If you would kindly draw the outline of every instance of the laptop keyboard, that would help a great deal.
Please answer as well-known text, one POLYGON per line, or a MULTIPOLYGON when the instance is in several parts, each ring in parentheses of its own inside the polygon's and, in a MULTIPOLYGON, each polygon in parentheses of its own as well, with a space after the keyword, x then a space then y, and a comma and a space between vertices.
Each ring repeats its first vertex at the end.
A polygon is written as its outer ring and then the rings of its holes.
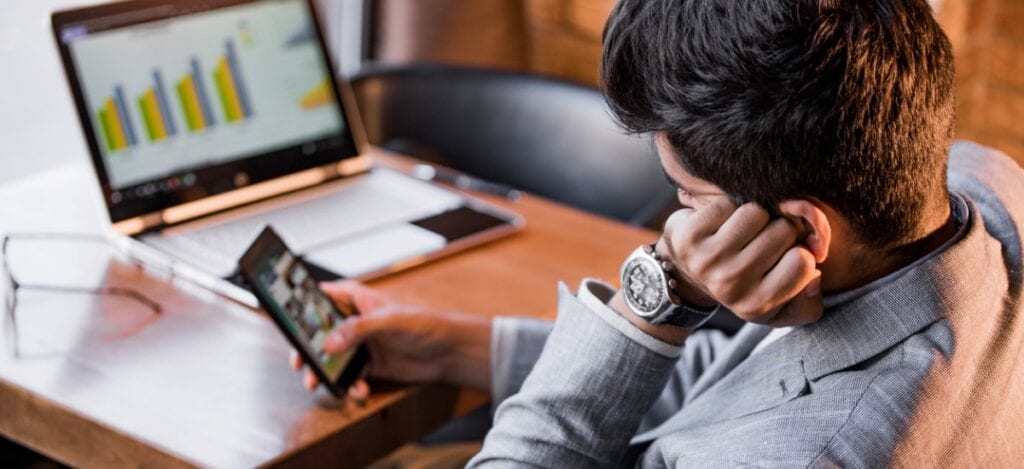
POLYGON ((217 275, 225 276, 233 272, 237 260, 266 225, 271 225, 294 252, 302 254, 320 245, 356 235, 362 232, 390 224, 415 220, 456 208, 463 203, 460 195, 388 170, 378 170, 341 189, 332 191, 317 197, 255 213, 219 223, 204 222, 204 228, 168 231, 162 234, 144 238, 145 242, 217 275))

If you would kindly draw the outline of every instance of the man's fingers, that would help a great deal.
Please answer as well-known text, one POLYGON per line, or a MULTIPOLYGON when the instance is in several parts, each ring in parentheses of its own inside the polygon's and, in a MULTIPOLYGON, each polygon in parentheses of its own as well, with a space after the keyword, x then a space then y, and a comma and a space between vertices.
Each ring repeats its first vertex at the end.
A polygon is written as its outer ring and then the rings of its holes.
POLYGON ((798 246, 789 249, 778 262, 765 276, 760 283, 755 292, 748 296, 746 307, 732 311, 745 320, 760 324, 764 324, 771 320, 778 312, 780 306, 791 301, 795 297, 821 272, 816 270, 815 258, 806 248, 798 246))
POLYGON ((823 309, 820 292, 820 276, 814 256, 806 246, 797 244, 800 234, 799 228, 786 218, 772 219, 768 212, 756 204, 744 204, 738 208, 724 197, 698 209, 684 209, 673 214, 666 223, 663 236, 658 246, 659 253, 670 256, 684 279, 703 295, 711 295, 743 319, 755 323, 782 326, 811 323, 821 317, 823 309))
POLYGON ((387 328, 392 318, 386 315, 354 317, 347 320, 343 323, 328 336, 323 345, 324 351, 330 354, 340 354, 365 342, 387 328))
POLYGON ((357 325, 359 318, 353 318, 348 320, 333 331, 330 334, 323 343, 323 347, 324 351, 330 354, 337 354, 342 353, 361 341, 357 325))
POLYGON ((666 220, 662 228, 662 231, 667 234, 672 231, 677 231, 688 223, 689 218, 695 213, 695 210, 691 208, 682 208, 670 214, 666 220))
POLYGON ((770 221, 770 214, 764 209, 755 203, 750 203, 739 206, 724 223, 714 236, 716 244, 724 251, 739 251, 758 236, 761 231, 770 221))
POLYGON ((371 315, 375 313, 384 306, 393 303, 386 295, 363 284, 355 281, 347 280, 342 281, 320 283, 320 287, 328 297, 338 304, 351 304, 355 306, 362 315, 371 315))
POLYGON ((367 382, 363 379, 358 379, 349 388, 347 394, 349 398, 358 403, 363 403, 370 397, 370 388, 367 382))
POLYGON ((307 370, 304 375, 303 382, 305 388, 310 391, 315 391, 319 385, 319 381, 315 375, 312 371, 307 370))
POLYGON ((289 360, 290 366, 296 371, 301 371, 304 364, 301 357, 297 351, 293 350, 290 353, 289 360))
POLYGON ((816 278, 809 283, 794 299, 782 307, 778 314, 765 324, 772 327, 785 327, 805 325, 815 322, 821 318, 824 309, 820 285, 821 281, 820 272, 816 278))
POLYGON ((798 232, 791 222, 784 218, 777 218, 769 223, 766 228, 744 247, 738 255, 739 263, 749 272, 753 275, 762 276, 776 265, 784 254, 793 247, 797 240, 798 232))
POLYGON ((694 211, 691 216, 689 221, 691 228, 697 236, 710 236, 716 233, 737 209, 735 204, 723 197, 714 201, 709 204, 694 211))
POLYGON ((682 250, 699 240, 712 235, 718 231, 722 225, 737 208, 727 200, 717 200, 699 209, 685 208, 676 211, 667 219, 663 229, 665 239, 673 254, 678 254, 677 249, 682 250))
POLYGON ((328 297, 337 302, 353 302, 356 294, 366 287, 357 282, 349 280, 341 280, 343 281, 323 282, 319 284, 320 288, 328 297))

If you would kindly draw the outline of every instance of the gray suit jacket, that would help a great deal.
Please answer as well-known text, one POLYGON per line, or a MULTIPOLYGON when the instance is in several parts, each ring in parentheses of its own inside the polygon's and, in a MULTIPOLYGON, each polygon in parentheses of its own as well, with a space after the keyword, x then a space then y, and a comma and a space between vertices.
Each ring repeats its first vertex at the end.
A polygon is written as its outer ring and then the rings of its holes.
POLYGON ((715 332, 697 332, 688 339, 679 360, 660 354, 627 336, 560 286, 560 311, 542 353, 518 392, 500 404, 481 453, 471 461, 470 466, 602 467, 624 465, 694 467, 770 466, 775 467, 839 466, 848 467, 960 463, 1012 465, 1024 454, 1024 433, 1015 428, 1024 417, 1024 327, 1022 323, 1020 226, 1024 218, 1024 199, 1016 193, 1024 184, 1024 172, 1005 156, 974 145, 958 142, 951 153, 949 187, 965 201, 965 234, 938 254, 918 262, 884 284, 830 308, 819 322, 794 330, 751 357, 750 352, 770 329, 749 324, 730 340, 715 332))

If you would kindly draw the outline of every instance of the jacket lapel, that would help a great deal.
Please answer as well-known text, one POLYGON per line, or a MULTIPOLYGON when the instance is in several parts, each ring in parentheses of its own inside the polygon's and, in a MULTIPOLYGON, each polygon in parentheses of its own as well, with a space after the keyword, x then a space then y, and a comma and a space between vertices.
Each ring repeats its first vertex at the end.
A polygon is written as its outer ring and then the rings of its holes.
POLYGON ((771 331, 770 327, 748 324, 735 337, 733 347, 720 359, 715 361, 695 384, 686 398, 683 409, 658 426, 633 438, 630 444, 643 444, 675 432, 684 427, 742 416, 774 407, 793 399, 806 392, 807 382, 800 356, 778 345, 787 339, 792 332, 753 356, 749 356, 754 347, 771 331), (787 355, 781 358, 779 352, 787 355))
POLYGON ((688 404, 712 386, 717 383, 740 363, 748 357, 752 351, 771 331, 770 327, 753 324, 746 324, 736 335, 733 339, 731 348, 721 357, 715 360, 694 384, 684 400, 684 404, 688 404))
POLYGON ((903 270, 895 277, 859 296, 829 309, 820 321, 792 331, 792 340, 800 342, 807 376, 812 381, 821 377, 863 362, 906 340, 944 317, 947 312, 961 310, 973 303, 972 298, 979 294, 977 287, 992 273, 984 266, 991 260, 984 258, 994 251, 986 244, 992 242, 984 228, 976 209, 961 196, 952 195, 954 214, 964 226, 961 238, 957 239, 942 252, 919 260, 903 270))

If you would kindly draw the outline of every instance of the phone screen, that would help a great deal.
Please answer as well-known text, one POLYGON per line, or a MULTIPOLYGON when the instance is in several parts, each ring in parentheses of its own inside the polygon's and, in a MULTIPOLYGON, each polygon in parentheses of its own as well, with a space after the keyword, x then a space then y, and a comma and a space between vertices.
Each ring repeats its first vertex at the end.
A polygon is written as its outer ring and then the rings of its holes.
POLYGON ((294 345, 303 348, 304 356, 316 361, 325 378, 331 383, 337 383, 356 353, 355 349, 339 355, 332 355, 323 351, 323 344, 330 333, 348 318, 357 313, 352 305, 336 305, 319 289, 317 282, 304 262, 293 254, 270 231, 270 235, 261 236, 243 259, 242 266, 244 272, 253 284, 252 288, 270 314, 274 315, 277 323, 286 329, 294 345), (273 238, 268 243, 265 238, 273 238))

